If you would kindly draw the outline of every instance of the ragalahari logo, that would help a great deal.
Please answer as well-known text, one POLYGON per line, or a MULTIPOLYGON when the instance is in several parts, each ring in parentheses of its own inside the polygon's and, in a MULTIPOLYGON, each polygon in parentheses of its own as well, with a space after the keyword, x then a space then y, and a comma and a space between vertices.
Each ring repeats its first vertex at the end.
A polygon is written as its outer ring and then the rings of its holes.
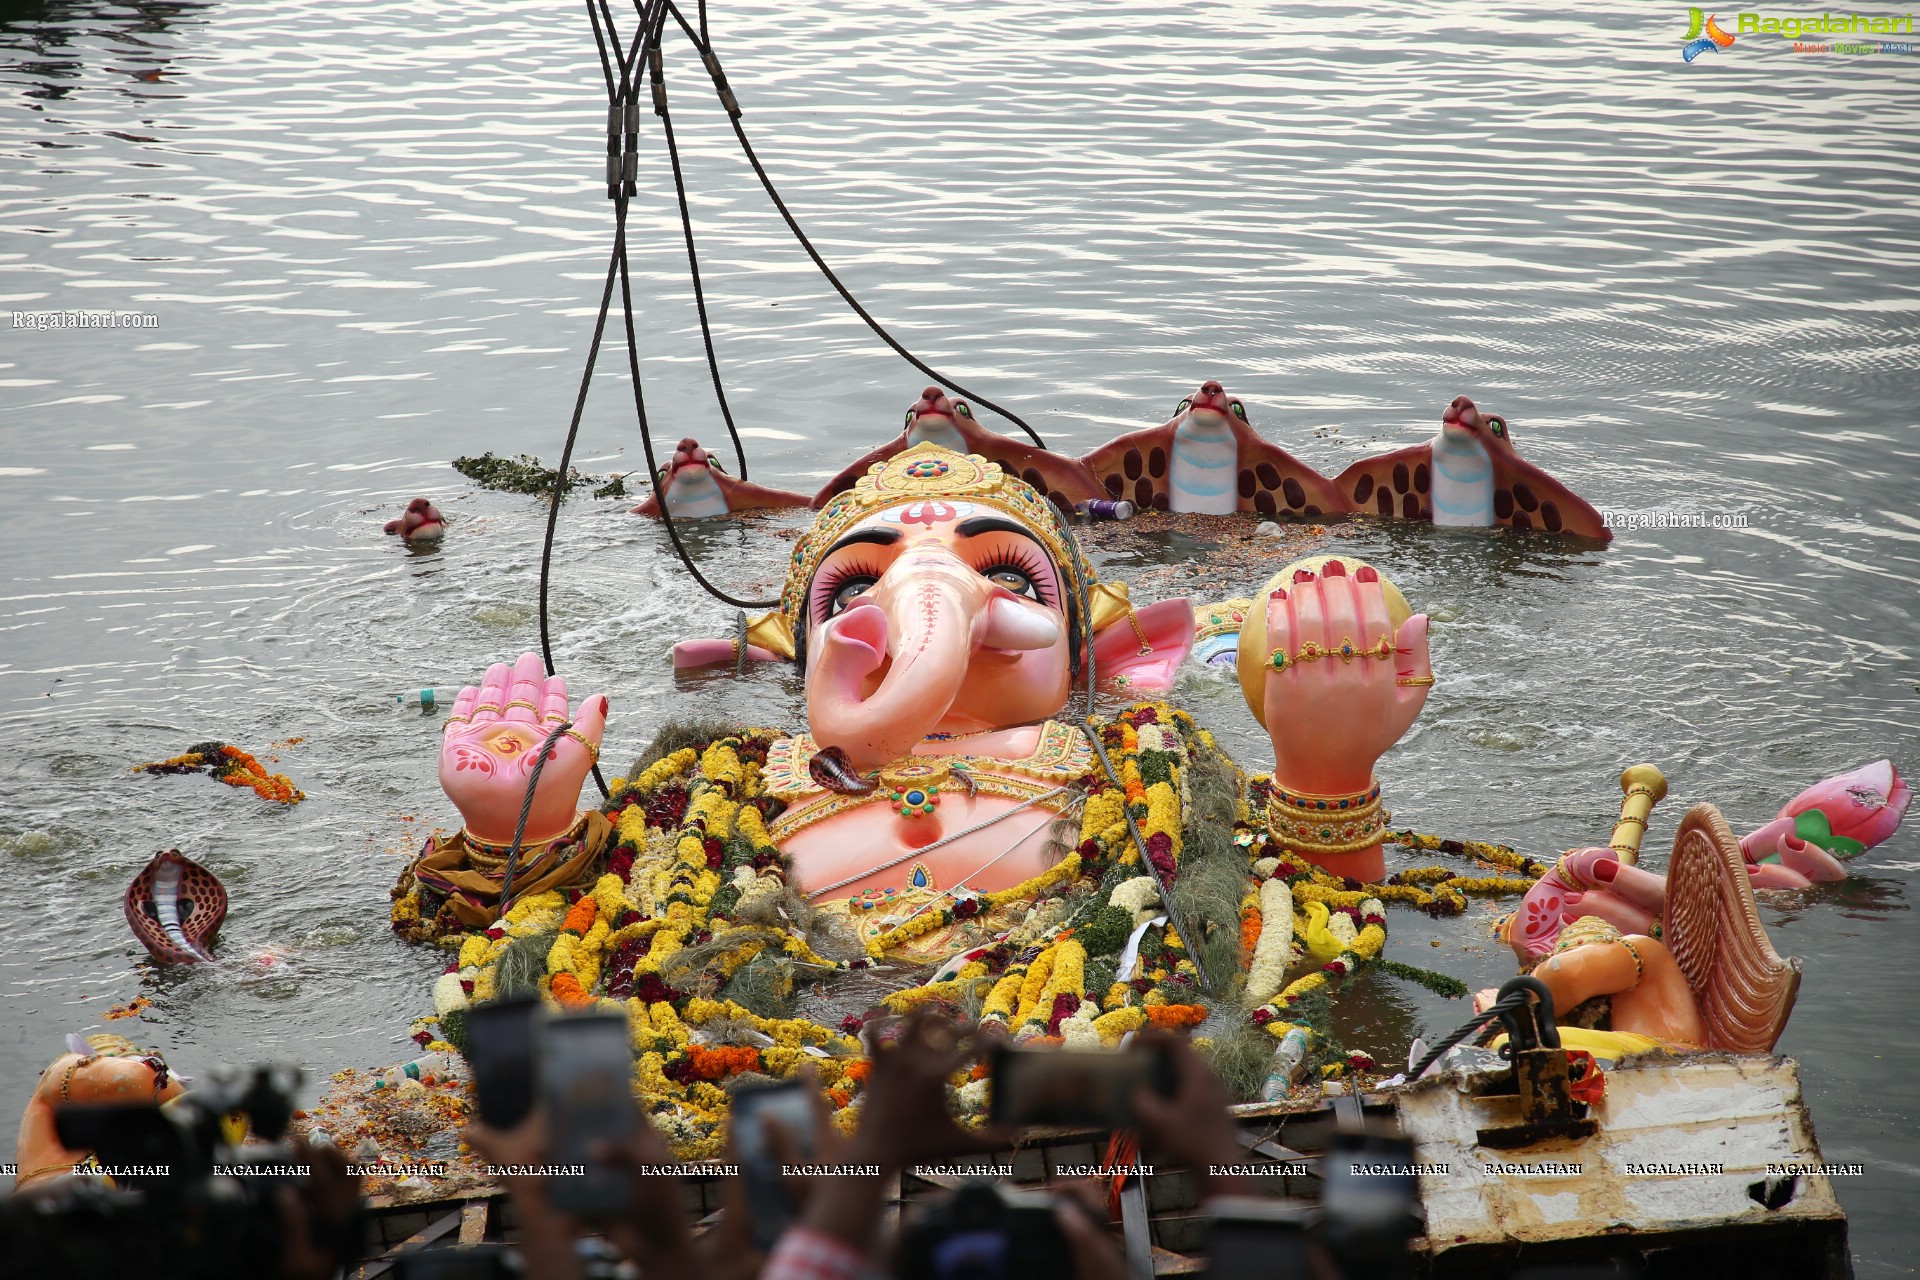
POLYGON ((1703 53, 1731 46, 1735 41, 1735 36, 1726 32, 1717 25, 1716 15, 1705 15, 1700 8, 1690 8, 1688 28, 1682 53, 1684 60, 1689 63, 1703 53))

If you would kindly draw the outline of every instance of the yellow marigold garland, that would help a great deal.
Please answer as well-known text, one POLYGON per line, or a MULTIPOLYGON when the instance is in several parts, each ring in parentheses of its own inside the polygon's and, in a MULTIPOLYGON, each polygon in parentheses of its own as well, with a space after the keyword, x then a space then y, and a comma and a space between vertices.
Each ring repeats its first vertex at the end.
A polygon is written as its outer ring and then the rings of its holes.
MULTIPOLYGON (((552 933, 542 991, 554 1003, 624 1009, 636 1052, 634 1088, 684 1159, 718 1154, 727 1103, 717 1076, 754 1063, 765 1073, 787 1077, 809 1064, 819 1073, 843 1130, 858 1113, 865 1074, 854 1018, 836 1029, 805 1018, 764 1019, 736 1003, 675 989, 687 966, 675 959, 690 947, 703 947, 696 972, 723 980, 769 947, 823 970, 865 967, 822 958, 799 931, 735 921, 733 905, 785 876, 785 861, 766 833, 780 803, 764 795, 760 771, 773 734, 758 729, 675 751, 614 785, 606 811, 616 830, 606 874, 570 904, 555 892, 520 901, 492 929, 460 939, 457 974, 475 1001, 493 998, 498 959, 514 938, 552 933)), ((1191 752, 1219 750, 1183 711, 1145 702, 1109 719, 1092 720, 1118 776, 1117 786, 1098 768, 1085 781, 1077 847, 1050 870, 1009 889, 929 911, 884 933, 867 948, 870 958, 968 915, 1030 901, 1065 900, 1004 942, 956 958, 947 977, 889 993, 878 1008, 895 1014, 931 1002, 981 1002, 980 1016, 1023 1038, 1056 1038, 1074 1045, 1111 1047, 1150 1022, 1188 1026, 1206 1017, 1185 943, 1171 927, 1141 934, 1138 959, 1124 980, 1105 970, 1104 990, 1086 990, 1092 955, 1077 935, 1100 936, 1103 958, 1160 910, 1154 883, 1174 883, 1185 851, 1191 752), (1122 882, 1109 899, 1089 894, 1115 868, 1122 882)), ((1378 957, 1385 943, 1384 900, 1440 911, 1463 909, 1466 892, 1506 892, 1519 881, 1451 876, 1442 867, 1357 889, 1323 871, 1282 860, 1276 889, 1262 873, 1251 874, 1245 910, 1264 970, 1296 959, 1297 911, 1310 900, 1362 916, 1338 960, 1282 986, 1248 1015, 1277 1035, 1286 1032, 1289 1005, 1378 957)), ((1256 787, 1236 805, 1250 865, 1272 852, 1245 832, 1264 834, 1264 791, 1256 787)), ((984 1082, 962 1082, 962 1099, 985 1100, 984 1082)), ((1482 848, 1435 841, 1433 847, 1482 856, 1482 848)))

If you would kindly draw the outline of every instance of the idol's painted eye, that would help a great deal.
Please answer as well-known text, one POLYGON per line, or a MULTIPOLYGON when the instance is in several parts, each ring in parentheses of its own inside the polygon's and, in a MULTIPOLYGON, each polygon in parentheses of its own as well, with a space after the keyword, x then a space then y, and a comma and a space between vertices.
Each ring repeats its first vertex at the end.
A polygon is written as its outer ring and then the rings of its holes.
POLYGON ((1054 605, 1051 575, 1042 557, 1023 543, 1015 543, 1011 546, 989 553, 990 559, 976 570, 996 585, 1015 595, 1050 607, 1054 605))
POLYGON ((1494 436, 1505 437, 1507 430, 1506 424, 1502 418, 1495 416, 1486 418, 1487 425, 1494 436))
POLYGON ((1038 587, 1023 569, 1012 565, 1002 564, 989 567, 983 575, 994 583, 1017 595, 1037 600, 1039 596, 1038 587))
POLYGON ((1175 414, 1176 417, 1186 413, 1192 409, 1192 400, 1188 398, 1181 401, 1176 407, 1175 414))
POLYGON ((831 617, 844 611, 855 598, 870 589, 878 579, 862 574, 848 576, 837 581, 828 605, 827 616, 831 617))
POLYGON ((812 620, 817 623, 844 611, 854 599, 872 587, 880 577, 881 567, 873 562, 862 563, 842 558, 822 569, 810 593, 812 620))
POLYGON ((910 408, 906 413, 905 420, 906 427, 910 428, 913 424, 917 416, 914 410, 910 408))
POLYGON ((971 419, 973 416, 970 406, 964 401, 956 400, 951 402, 955 413, 958 417, 971 419))
POLYGON ((1229 401, 1229 408, 1234 415, 1243 421, 1247 421, 1247 415, 1243 403, 1237 399, 1229 401))

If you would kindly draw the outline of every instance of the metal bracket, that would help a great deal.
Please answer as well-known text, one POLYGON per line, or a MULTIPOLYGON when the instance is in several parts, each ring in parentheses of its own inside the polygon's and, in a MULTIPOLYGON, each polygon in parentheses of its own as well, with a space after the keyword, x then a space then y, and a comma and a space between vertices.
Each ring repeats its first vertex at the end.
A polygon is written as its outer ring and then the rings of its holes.
POLYGON ((1571 1097, 1571 1062, 1564 1048, 1524 1048, 1512 1052, 1512 1092, 1519 1100, 1522 1117, 1519 1125, 1477 1130, 1476 1143, 1483 1147, 1499 1150, 1525 1147, 1547 1139, 1588 1137, 1597 1132, 1598 1123, 1587 1116, 1587 1106, 1571 1097))

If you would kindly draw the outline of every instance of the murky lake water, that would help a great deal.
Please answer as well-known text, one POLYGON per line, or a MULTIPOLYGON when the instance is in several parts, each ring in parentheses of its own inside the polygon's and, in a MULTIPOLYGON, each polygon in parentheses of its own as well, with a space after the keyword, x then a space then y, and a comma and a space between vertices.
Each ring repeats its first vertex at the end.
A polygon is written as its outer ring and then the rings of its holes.
MULTIPOLYGON (((1026 417, 1067 452, 1156 421, 1206 376, 1245 398, 1258 426, 1330 475, 1357 457, 1427 438, 1455 393, 1509 418, 1521 452, 1605 509, 1698 514, 1743 526, 1624 531, 1609 548, 1351 523, 1332 542, 1381 565, 1434 617, 1434 698, 1381 772, 1402 821, 1546 852, 1605 839, 1625 764, 1655 760, 1672 780, 1647 845, 1656 866, 1684 808, 1711 799, 1744 831, 1823 774, 1885 755, 1916 768, 1920 337, 1920 57, 1799 55, 1757 36, 1684 65, 1680 9, 1431 2, 1392 18, 1346 4, 832 3, 716 7, 713 30, 766 162, 824 254, 910 348, 1026 417)), ((133 1030, 189 1070, 276 1054, 321 1072, 397 1059, 441 961, 390 938, 385 892, 424 828, 451 816, 435 781, 436 722, 391 704, 400 687, 456 684, 532 645, 542 506, 468 487, 446 460, 487 450, 558 455, 592 321, 612 217, 599 189, 605 99, 583 13, 546 4, 0 5, 0 309, 151 312, 151 330, 0 329, 0 871, 0 1099, 16 1107, 63 1035, 142 993, 154 1006, 133 1030), (118 899, 142 862, 172 844, 217 870, 234 895, 217 966, 160 974, 130 938, 118 899), (204 781, 127 773, 211 736, 276 754, 311 799, 289 812, 204 781), (455 521, 444 548, 412 553, 378 529, 414 493, 432 494, 455 521)), ((833 299, 762 199, 683 44, 668 65, 722 364, 759 480, 807 490, 891 432, 923 383, 833 299)), ((1826 1156, 1868 1167, 1839 1185, 1865 1275, 1901 1271, 1912 1251, 1916 935, 1908 899, 1920 847, 1911 829, 1857 863, 1847 884, 1765 904, 1775 944, 1807 967, 1783 1050, 1799 1057, 1826 1156)), ((578 498, 562 519, 553 585, 556 661, 578 691, 611 694, 610 759, 631 758, 665 717, 697 706, 792 725, 801 705, 791 678, 675 682, 668 643, 727 625, 625 503, 578 498)), ((670 185, 649 116, 634 228, 643 374, 657 436, 723 442, 698 341, 670 185)), ((1460 1021, 1463 1006, 1376 979, 1348 1037, 1385 1058, 1460 1021)), ((1476 930, 1394 912, 1390 953, 1486 984, 1512 967, 1476 930)), ((622 349, 611 343, 581 437, 586 470, 640 468, 622 349)), ((742 591, 769 591, 785 547, 762 525, 706 530, 692 540, 715 576, 742 591)), ((1230 684, 1195 671, 1178 696, 1253 766, 1265 744, 1230 684)))

